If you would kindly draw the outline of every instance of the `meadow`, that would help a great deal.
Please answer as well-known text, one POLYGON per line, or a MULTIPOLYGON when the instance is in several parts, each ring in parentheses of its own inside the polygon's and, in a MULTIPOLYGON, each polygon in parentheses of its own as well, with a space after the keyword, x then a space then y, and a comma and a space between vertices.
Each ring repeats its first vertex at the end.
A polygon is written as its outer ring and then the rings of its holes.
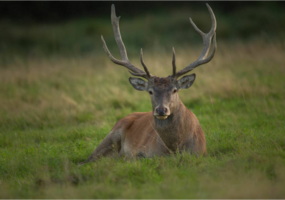
MULTIPOLYGON (((197 157, 186 154, 135 160, 104 158, 96 162, 77 167, 78 163, 86 159, 109 132, 118 120, 134 112, 146 112, 152 109, 148 93, 134 90, 128 80, 130 75, 126 69, 111 62, 103 50, 100 38, 103 34, 112 53, 119 58, 119 53, 114 40, 109 19, 85 19, 68 21, 57 24, 30 25, 26 27, 6 21, 1 21, 0 92, 0 198, 272 198, 285 198, 285 102, 285 78, 284 58, 285 40, 281 37, 272 37, 263 32, 241 40, 236 37, 232 40, 227 40, 232 32, 238 35, 243 32, 238 23, 232 30, 225 18, 218 14, 217 44, 218 48, 215 56, 211 62, 194 70, 197 76, 196 81, 190 89, 179 91, 179 95, 184 104, 197 116, 205 133, 208 153, 208 157, 197 157)), ((121 26, 122 36, 127 48, 131 62, 140 68, 139 55, 140 46, 144 48, 144 60, 151 73, 163 77, 170 75, 172 71, 171 64, 172 54, 171 47, 175 46, 177 63, 179 70, 197 59, 202 51, 202 41, 188 21, 189 13, 179 10, 169 14, 171 19, 165 25, 165 16, 152 14, 131 19, 124 18, 122 13, 121 26), (133 31, 127 31, 131 26, 133 31)), ((209 16, 197 24, 205 32, 210 25, 209 16)), ((194 23, 204 15, 208 16, 206 8, 204 12, 191 12, 194 23)), ((277 34, 283 35, 280 29, 277 34)))

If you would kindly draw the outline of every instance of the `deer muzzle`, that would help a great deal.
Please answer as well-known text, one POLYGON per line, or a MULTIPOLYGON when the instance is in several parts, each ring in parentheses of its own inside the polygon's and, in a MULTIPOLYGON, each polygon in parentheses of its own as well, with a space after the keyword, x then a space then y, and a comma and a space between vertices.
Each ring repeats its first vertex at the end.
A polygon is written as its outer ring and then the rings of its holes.
POLYGON ((158 106, 160 107, 156 107, 154 112, 154 116, 158 119, 167 119, 170 114, 170 111, 168 107, 164 106, 158 106))

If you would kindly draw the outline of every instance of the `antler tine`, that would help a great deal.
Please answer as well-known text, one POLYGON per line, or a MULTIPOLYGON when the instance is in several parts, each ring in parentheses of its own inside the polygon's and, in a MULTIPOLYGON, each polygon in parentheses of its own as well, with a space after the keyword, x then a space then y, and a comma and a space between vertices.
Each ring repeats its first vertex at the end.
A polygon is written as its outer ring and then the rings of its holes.
POLYGON ((190 22, 196 31, 202 36, 203 42, 203 49, 201 54, 197 60, 189 65, 183 69, 177 72, 175 77, 177 78, 180 76, 189 72, 195 68, 210 61, 214 56, 217 47, 216 42, 216 33, 215 33, 217 25, 216 19, 214 14, 211 8, 207 3, 206 5, 209 11, 211 18, 212 24, 211 31, 210 29, 209 33, 203 33, 195 24, 190 17, 190 22), (209 57, 207 57, 211 46, 211 41, 213 36, 214 36, 213 41, 213 49, 209 57))
POLYGON ((140 58, 140 60, 143 67, 148 77, 150 78, 151 76, 145 64, 144 65, 143 56, 143 51, 141 47, 140 58))
POLYGON ((103 47, 108 56, 109 56, 110 60, 116 64, 121 65, 125 67, 130 70, 130 73, 136 76, 140 76, 147 79, 149 78, 148 74, 134 66, 128 59, 127 52, 124 44, 122 40, 120 32, 119 23, 120 15, 118 18, 116 15, 115 8, 114 4, 112 4, 111 9, 111 18, 113 30, 116 42, 119 48, 122 60, 119 60, 113 57, 113 56, 110 52, 102 35, 101 38, 101 39, 103 43, 103 47))
POLYGON ((172 60, 173 72, 172 76, 175 77, 176 75, 176 70, 175 57, 175 51, 174 46, 172 50, 173 50, 173 59, 172 60))

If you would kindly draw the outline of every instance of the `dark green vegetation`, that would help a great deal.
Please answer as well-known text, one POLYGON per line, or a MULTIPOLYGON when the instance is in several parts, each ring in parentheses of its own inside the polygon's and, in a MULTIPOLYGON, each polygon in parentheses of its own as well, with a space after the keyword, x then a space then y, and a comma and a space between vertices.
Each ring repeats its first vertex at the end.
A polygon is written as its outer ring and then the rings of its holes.
MULTIPOLYGON (((0 198, 7 198, 285 198, 285 130, 284 99, 285 95, 284 68, 285 59, 284 55, 285 45, 283 38, 259 34, 246 40, 236 40, 229 42, 218 37, 226 28, 230 36, 232 28, 224 21, 233 19, 227 18, 216 12, 218 24, 217 38, 218 50, 213 60, 208 64, 194 70, 198 78, 190 89, 180 91, 180 97, 186 106, 196 114, 206 135, 208 156, 196 158, 186 154, 159 158, 128 161, 123 159, 115 160, 107 158, 78 168, 77 163, 86 159, 108 133, 116 121, 133 112, 151 111, 151 104, 147 93, 134 90, 128 81, 129 74, 126 69, 111 63, 103 51, 100 37, 101 33, 117 57, 118 53, 112 34, 109 20, 87 19, 67 22, 62 24, 34 25, 27 27, 1 22, 1 38, 6 38, 1 42, 0 72, 0 198)), ((141 17, 129 20, 122 13, 121 26, 122 35, 128 49, 130 60, 139 67, 139 48, 144 47, 145 61, 151 73, 161 77, 171 74, 171 45, 176 47, 178 70, 198 58, 202 48, 201 39, 194 41, 198 36, 188 21, 189 12, 174 11, 166 23, 167 14, 162 16, 150 14, 145 18, 141 17), (175 26, 178 22, 183 24, 180 28, 175 26), (169 26, 173 28, 159 32, 169 26), (133 31, 128 31, 131 26, 133 31)), ((198 26, 199 17, 206 15, 201 23, 210 24, 206 6, 204 12, 191 12, 191 16, 198 26)), ((207 30, 209 25, 205 25, 201 30, 207 30)), ((281 35, 281 29, 275 35, 281 35)))
MULTIPOLYGON (((106 2, 103 7, 97 6, 101 11, 93 17, 88 17, 76 18, 73 20, 67 20, 64 13, 58 13, 64 16, 53 22, 43 23, 39 23, 33 22, 38 18, 33 18, 29 21, 25 20, 25 14, 28 14, 28 8, 23 10, 23 18, 19 17, 16 21, 9 18, 2 18, 0 25, 0 55, 10 60, 10 56, 15 54, 27 56, 31 55, 45 58, 50 55, 55 55, 82 56, 87 54, 91 55, 102 52, 102 46, 100 36, 103 34, 110 50, 118 50, 114 41, 112 29, 110 25, 110 7, 111 3, 106 2)), ((120 25, 123 39, 129 51, 129 55, 137 56, 140 48, 142 47, 146 50, 152 48, 154 49, 162 46, 167 50, 172 47, 183 46, 196 45, 200 46, 202 40, 189 23, 190 16, 196 24, 201 30, 206 32, 210 29, 211 23, 210 16, 204 3, 191 2, 190 4, 186 2, 156 2, 155 8, 151 9, 153 2, 140 2, 140 7, 132 2, 119 2, 114 5, 116 5, 117 15, 122 17, 120 21, 120 25)), ((214 11, 218 21, 217 38, 219 41, 223 40, 239 42, 241 38, 248 41, 253 40, 261 40, 269 42, 277 39, 284 41, 285 29, 284 30, 285 16, 284 12, 285 6, 285 2, 212 2, 210 5, 214 11)), ((44 5, 36 7, 36 10, 47 10, 49 6, 53 2, 36 2, 44 5)), ((15 3, 10 2, 6 2, 0 9, 5 8, 5 4, 15 7, 15 3)), ((76 4, 81 4, 78 2, 71 2, 64 7, 76 4)), ((89 2, 94 7, 95 2, 89 2)), ((54 2, 55 4, 62 4, 59 2, 54 2)), ((18 2, 18 6, 23 5, 18 2)), ((55 12, 52 8, 51 13, 55 12)), ((83 1, 84 5, 88 3, 83 1)), ((10 17, 18 15, 15 14, 10 17)))

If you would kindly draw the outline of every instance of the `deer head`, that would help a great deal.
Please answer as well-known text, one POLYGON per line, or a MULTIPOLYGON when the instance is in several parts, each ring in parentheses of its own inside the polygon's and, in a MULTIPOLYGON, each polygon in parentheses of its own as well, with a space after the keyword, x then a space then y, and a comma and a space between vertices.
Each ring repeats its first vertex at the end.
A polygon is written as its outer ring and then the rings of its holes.
POLYGON ((120 51, 121 56, 122 60, 118 60, 112 56, 104 40, 103 35, 101 38, 103 43, 103 47, 105 51, 108 55, 111 60, 116 64, 121 65, 127 68, 132 75, 144 78, 146 81, 140 78, 132 77, 129 78, 129 81, 133 87, 137 90, 146 91, 150 94, 153 110, 153 114, 155 118, 160 119, 166 119, 174 112, 180 101, 179 99, 178 92, 181 89, 187 89, 194 83, 196 76, 195 74, 187 75, 179 79, 178 78, 183 75, 191 71, 195 68, 210 61, 214 56, 217 47, 216 44, 216 36, 215 32, 216 30, 217 24, 214 13, 208 4, 206 4, 210 13, 211 18, 212 22, 212 26, 209 33, 203 33, 194 23, 190 17, 190 22, 193 26, 196 31, 202 36, 203 40, 203 48, 202 52, 200 56, 197 60, 178 72, 176 72, 175 55, 175 51, 173 47, 173 57, 172 62, 173 72, 170 76, 162 78, 154 76, 149 72, 143 60, 143 52, 141 48, 140 59, 141 63, 145 71, 143 71, 134 66, 128 59, 126 49, 121 37, 119 26, 119 21, 120 17, 116 17, 115 8, 114 4, 111 7, 111 18, 115 39, 120 51), (210 55, 208 56, 209 51, 211 46, 211 41, 213 37, 213 49, 210 55))

